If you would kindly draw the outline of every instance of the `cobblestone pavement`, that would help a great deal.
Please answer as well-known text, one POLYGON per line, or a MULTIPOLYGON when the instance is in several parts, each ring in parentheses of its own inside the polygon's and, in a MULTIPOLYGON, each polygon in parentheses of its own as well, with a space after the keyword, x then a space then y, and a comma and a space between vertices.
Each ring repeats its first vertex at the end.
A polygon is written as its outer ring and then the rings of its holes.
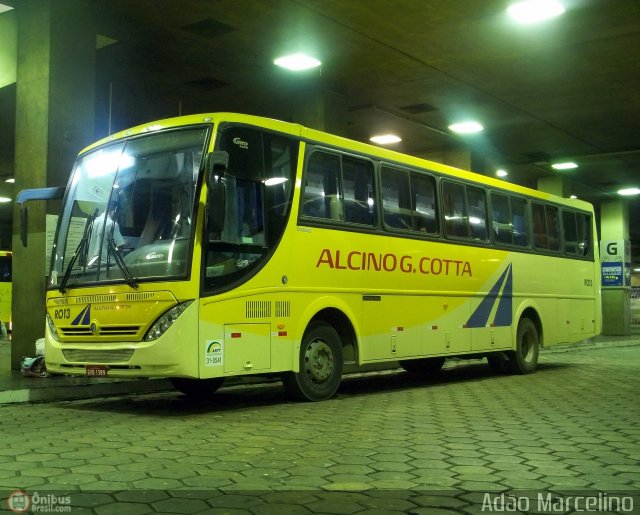
MULTIPOLYGON (((518 499, 520 511, 544 512, 551 508, 565 512, 581 507, 573 496, 583 492, 596 498, 600 511, 629 512, 628 495, 634 495, 632 512, 640 512, 640 345, 609 348, 602 347, 542 354, 538 372, 528 376, 494 376, 483 361, 455 366, 430 379, 418 379, 403 371, 383 372, 347 379, 334 399, 320 403, 289 403, 280 385, 223 388, 208 403, 195 403, 175 392, 75 401, 0 406, 0 492, 5 510, 9 495, 19 488, 31 496, 32 509, 42 505, 73 506, 72 513, 151 513, 306 514, 479 513, 489 500, 499 502, 518 499), (543 495, 543 505, 521 503, 526 492, 533 496, 543 495)), ((14 493, 11 503, 29 502, 14 493)))

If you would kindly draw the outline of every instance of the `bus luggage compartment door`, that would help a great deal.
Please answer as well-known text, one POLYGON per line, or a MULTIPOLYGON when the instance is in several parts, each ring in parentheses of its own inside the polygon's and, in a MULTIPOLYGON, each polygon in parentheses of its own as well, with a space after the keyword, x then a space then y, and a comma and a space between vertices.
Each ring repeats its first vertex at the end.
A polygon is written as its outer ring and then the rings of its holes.
POLYGON ((271 347, 270 324, 260 323, 246 323, 244 324, 237 324, 225 325, 224 352, 224 373, 252 373, 258 371, 271 369, 271 347))

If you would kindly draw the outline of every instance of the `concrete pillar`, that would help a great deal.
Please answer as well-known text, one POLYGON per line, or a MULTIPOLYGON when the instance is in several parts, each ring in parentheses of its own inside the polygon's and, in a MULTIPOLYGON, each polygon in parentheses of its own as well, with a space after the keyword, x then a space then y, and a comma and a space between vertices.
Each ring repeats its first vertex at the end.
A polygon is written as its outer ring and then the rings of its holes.
MULTIPOLYGON (((76 153, 94 140, 95 70, 95 23, 90 3, 79 0, 22 0, 15 5, 18 24, 15 169, 16 173, 15 190, 66 184, 76 153)), ((44 335, 46 274, 45 267, 45 216, 48 208, 44 203, 30 202, 29 207, 29 244, 25 249, 20 242, 20 214, 16 208, 14 212, 13 241, 13 331, 11 365, 13 369, 19 369, 22 356, 34 356, 34 341, 44 335)), ((59 206, 51 205, 48 212, 56 213, 59 206)))
POLYGON ((471 156, 471 151, 466 148, 451 148, 442 151, 416 155, 418 157, 457 168, 468 171, 472 171, 471 156))
POLYGON ((537 188, 538 190, 558 196, 567 198, 572 194, 570 181, 564 177, 557 176, 540 177, 537 182, 537 188))
POLYGON ((292 121, 308 127, 341 136, 347 136, 347 106, 346 97, 339 93, 333 91, 312 89, 299 92, 294 96, 291 114, 292 121))
POLYGON ((600 253, 603 264, 603 271, 607 270, 606 262, 615 263, 614 270, 619 266, 620 275, 602 276, 602 333, 606 335, 629 335, 631 327, 630 291, 630 271, 629 210, 627 201, 621 200, 601 203, 601 230, 600 253))

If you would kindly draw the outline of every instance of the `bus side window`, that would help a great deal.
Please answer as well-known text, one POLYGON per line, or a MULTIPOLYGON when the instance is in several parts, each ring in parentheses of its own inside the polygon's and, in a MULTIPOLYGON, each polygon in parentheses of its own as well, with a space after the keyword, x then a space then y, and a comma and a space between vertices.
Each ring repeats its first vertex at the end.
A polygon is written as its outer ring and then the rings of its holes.
POLYGON ((344 214, 344 221, 369 225, 375 225, 374 185, 373 180, 373 167, 370 161, 346 157, 342 157, 342 166, 344 214))
POLYGON ((412 199, 412 210, 413 226, 414 230, 421 231, 432 234, 438 233, 438 227, 435 180, 429 176, 419 175, 415 173, 411 175, 412 199))
POLYGON ((529 246, 529 233, 528 220, 526 214, 526 208, 527 204, 525 200, 516 198, 510 198, 511 218, 514 244, 520 246, 529 246))
MULTIPOLYGON (((297 162, 297 141, 275 135, 266 133, 263 135, 265 147, 264 155, 265 159, 265 179, 264 183, 265 189, 264 197, 266 224, 266 234, 270 244, 275 243, 282 233, 286 224, 286 219, 291 206, 291 200, 297 162)), ((253 235, 254 243, 259 242, 260 233, 253 235)))
POLYGON ((492 193, 491 197, 492 219, 493 234, 494 240, 498 243, 513 244, 512 217, 510 209, 509 197, 500 194, 492 193))
POLYGON ((564 240, 564 249, 567 254, 584 257, 589 255, 591 251, 591 241, 590 220, 589 216, 569 211, 563 211, 562 216, 564 240))
POLYGON ((486 241, 487 237, 486 216, 486 208, 485 191, 481 189, 467 186, 466 188, 469 218, 468 218, 471 237, 478 240, 486 241))
POLYGON ((467 213, 466 208, 465 187, 462 185, 445 181, 443 183, 443 189, 445 224, 445 228, 447 236, 462 237, 469 237, 467 213))
POLYGON ((412 228, 410 207, 411 207, 410 195, 409 174, 402 170, 383 166, 381 170, 384 226, 391 228, 408 230, 412 228))
POLYGON ((532 204, 532 210, 534 229, 534 243, 536 248, 543 249, 548 249, 547 235, 547 231, 545 219, 545 209, 543 205, 537 204, 532 204))
POLYGON ((578 245, 578 250, 577 254, 585 257, 590 255, 592 246, 591 239, 591 220, 589 216, 581 214, 576 214, 578 245))
POLYGON ((546 226, 549 245, 549 250, 553 250, 557 251, 560 250, 560 242, 559 219, 558 208, 551 206, 545 206, 546 222, 546 226))
POLYGON ((562 216, 564 240, 564 251, 568 254, 574 255, 579 254, 578 249, 578 241, 576 221, 576 213, 568 211, 563 211, 562 216))
POLYGON ((343 220, 341 204, 340 179, 340 156, 317 151, 312 153, 308 161, 305 186, 303 198, 302 215, 311 217, 338 220, 343 220))

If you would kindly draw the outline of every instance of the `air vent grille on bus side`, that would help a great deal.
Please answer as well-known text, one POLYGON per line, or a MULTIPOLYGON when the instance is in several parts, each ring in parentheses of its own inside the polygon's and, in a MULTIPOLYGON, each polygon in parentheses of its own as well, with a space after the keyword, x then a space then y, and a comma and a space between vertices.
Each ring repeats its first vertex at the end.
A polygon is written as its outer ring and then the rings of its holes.
POLYGON ((290 301, 275 301, 275 316, 278 318, 285 318, 290 316, 290 301))
POLYGON ((126 300, 129 301, 141 301, 148 300, 154 298, 155 294, 154 292, 142 292, 138 293, 128 293, 126 296, 126 300))
POLYGON ((246 301, 246 319, 255 318, 267 318, 271 317, 271 302, 267 301, 246 301))
POLYGON ((94 295, 80 296, 75 298, 75 303, 78 304, 96 303, 115 302, 116 300, 116 294, 107 294, 105 295, 94 295))

